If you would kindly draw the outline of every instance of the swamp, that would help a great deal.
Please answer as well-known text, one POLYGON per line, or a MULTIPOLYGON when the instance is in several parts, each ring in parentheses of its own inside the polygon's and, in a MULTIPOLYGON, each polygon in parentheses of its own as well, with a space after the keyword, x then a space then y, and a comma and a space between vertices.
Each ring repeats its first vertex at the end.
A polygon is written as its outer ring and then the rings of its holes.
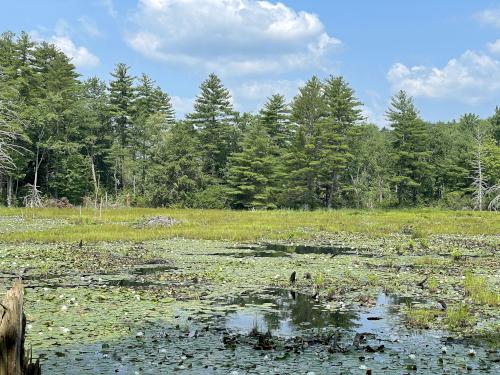
POLYGON ((12 209, 0 210, 0 287, 2 296, 18 276, 25 286, 26 344, 40 360, 43 373, 63 373, 71 367, 71 374, 147 374, 170 373, 203 374, 286 374, 475 373, 496 374, 500 372, 500 276, 499 271, 500 221, 495 213, 427 210, 364 211, 348 210, 304 212, 294 211, 251 211, 151 209, 12 209))

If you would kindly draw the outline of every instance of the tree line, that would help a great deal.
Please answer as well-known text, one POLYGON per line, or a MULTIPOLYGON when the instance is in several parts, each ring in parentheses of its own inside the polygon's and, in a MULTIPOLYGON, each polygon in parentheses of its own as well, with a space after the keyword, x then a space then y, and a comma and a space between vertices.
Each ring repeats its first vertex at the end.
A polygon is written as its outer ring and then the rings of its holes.
POLYGON ((438 206, 452 208, 496 209, 500 204, 500 108, 496 108, 488 119, 482 119, 474 114, 465 114, 457 121, 430 123, 421 118, 412 98, 402 91, 394 95, 386 114, 390 127, 381 129, 367 122, 362 113, 362 105, 344 77, 332 76, 322 79, 314 76, 303 85, 290 103, 278 93, 269 97, 258 113, 238 113, 233 107, 230 93, 217 76, 212 74, 202 83, 192 111, 182 119, 176 118, 170 97, 146 73, 134 78, 126 64, 117 64, 108 83, 97 77, 82 80, 68 57, 50 43, 32 41, 28 34, 6 32, 0 36, 0 196, 3 205, 41 206, 49 198, 66 198, 74 204, 99 204, 103 202, 144 206, 256 209, 292 208, 297 209, 338 208, 344 207, 367 208, 402 206, 438 206))

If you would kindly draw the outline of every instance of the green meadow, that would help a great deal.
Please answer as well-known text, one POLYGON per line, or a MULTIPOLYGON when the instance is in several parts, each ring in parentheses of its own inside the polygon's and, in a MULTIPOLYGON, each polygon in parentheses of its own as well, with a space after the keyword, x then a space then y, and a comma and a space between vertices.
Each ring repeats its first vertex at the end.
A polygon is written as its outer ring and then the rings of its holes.
POLYGON ((343 233, 360 234, 380 237, 393 234, 410 234, 415 238, 433 235, 498 235, 500 231, 500 221, 496 212, 444 211, 431 209, 358 211, 354 210, 319 211, 294 211, 290 210, 270 211, 249 211, 133 208, 115 209, 61 209, 45 208, 37 209, 15 208, 0 208, 1 220, 7 223, 0 233, 2 242, 21 242, 25 241, 42 242, 107 241, 140 241, 175 238, 241 241, 274 240, 303 240, 343 233), (169 227, 141 227, 140 224, 146 217, 167 216, 177 220, 179 224, 169 227), (23 220, 23 225, 7 225, 11 218, 13 223, 20 218, 23 220))

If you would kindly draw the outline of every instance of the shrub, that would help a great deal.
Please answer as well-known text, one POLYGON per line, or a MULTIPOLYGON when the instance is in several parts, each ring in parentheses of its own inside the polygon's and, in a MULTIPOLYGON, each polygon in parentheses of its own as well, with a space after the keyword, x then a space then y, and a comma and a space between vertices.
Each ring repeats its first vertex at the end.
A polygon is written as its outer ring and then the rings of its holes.
POLYGON ((208 187, 204 190, 194 194, 193 206, 194 208, 215 209, 222 209, 230 207, 231 197, 230 193, 231 189, 227 187, 219 185, 213 185, 208 187))

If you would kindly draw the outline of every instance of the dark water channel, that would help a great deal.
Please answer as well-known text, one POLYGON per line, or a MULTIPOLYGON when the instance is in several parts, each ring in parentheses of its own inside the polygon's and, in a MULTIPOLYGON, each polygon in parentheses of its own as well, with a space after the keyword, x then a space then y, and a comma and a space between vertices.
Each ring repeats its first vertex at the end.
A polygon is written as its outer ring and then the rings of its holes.
POLYGON ((289 245, 270 243, 264 243, 266 244, 247 245, 243 245, 236 247, 230 247, 227 249, 236 250, 241 250, 235 252, 213 253, 209 255, 242 257, 286 257, 292 254, 321 254, 333 256, 342 255, 357 255, 363 257, 370 257, 374 255, 364 250, 342 245, 317 246, 303 245, 289 245))

